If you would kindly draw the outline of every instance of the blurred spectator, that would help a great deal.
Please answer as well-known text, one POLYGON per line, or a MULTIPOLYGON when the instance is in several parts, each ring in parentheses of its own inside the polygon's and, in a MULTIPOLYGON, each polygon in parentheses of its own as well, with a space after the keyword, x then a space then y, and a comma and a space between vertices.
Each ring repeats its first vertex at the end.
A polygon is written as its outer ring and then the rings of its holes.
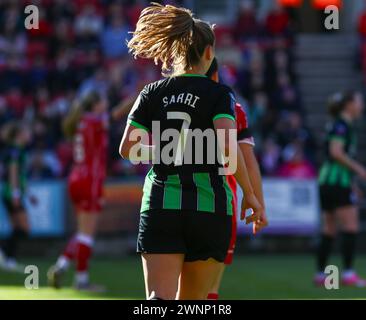
POLYGON ((252 101, 249 105, 249 108, 246 109, 248 116, 251 129, 256 142, 256 146, 260 147, 261 133, 262 133, 261 129, 263 125, 264 116, 268 111, 268 97, 264 91, 257 91, 254 95, 252 101))
POLYGON ((239 47, 236 46, 233 37, 230 33, 226 33, 222 35, 221 39, 220 44, 217 48, 216 53, 217 58, 220 60, 221 64, 237 68, 241 67, 243 61, 242 57, 242 53, 239 47))
MULTIPOLYGON (((69 1, 70 0, 54 0, 52 4, 49 8, 49 21, 55 21, 60 20, 64 21, 71 22, 74 17, 74 12, 75 10, 74 3, 69 1)), ((57 33, 57 29, 56 27, 56 31, 57 33)))
POLYGON ((59 53, 67 48, 71 48, 75 40, 75 35, 73 30, 68 19, 63 18, 55 21, 55 32, 53 33, 49 43, 50 43, 49 47, 50 51, 49 52, 50 58, 55 59, 59 53))
POLYGON ((81 11, 77 16, 74 25, 74 30, 77 38, 77 42, 82 49, 87 49, 98 46, 98 37, 102 31, 103 25, 103 20, 101 16, 97 12, 95 6, 88 4, 83 7, 81 11))
POLYGON ((260 25, 257 18, 254 8, 254 4, 252 0, 242 0, 240 6, 240 10, 238 18, 234 26, 234 31, 233 33, 236 40, 244 41, 250 39, 259 35, 260 31, 260 25))
POLYGON ((50 167, 45 163, 43 154, 41 151, 37 151, 32 155, 29 166, 29 177, 32 179, 38 180, 50 178, 54 177, 54 175, 50 167))
POLYGON ((279 160, 280 162, 281 151, 280 147, 276 143, 273 138, 269 138, 264 142, 260 160, 261 169, 264 175, 274 175, 276 172, 278 168, 279 160))
POLYGON ((304 126, 302 118, 300 112, 291 112, 286 114, 283 114, 282 118, 277 128, 277 133, 279 144, 283 147, 285 147, 293 142, 300 142, 304 148, 306 154, 310 156, 313 152, 315 147, 315 143, 313 138, 309 130, 304 126))
POLYGON ((2 30, 0 34, 0 65, 5 63, 8 56, 20 55, 24 54, 26 47, 27 43, 27 39, 24 33, 19 28, 20 16, 13 10, 7 10, 3 16, 1 20, 2 30))
POLYGON ((284 155, 285 161, 280 167, 277 173, 278 176, 284 178, 289 178, 308 179, 316 177, 316 171, 314 167, 305 157, 303 147, 301 143, 292 144, 287 146, 284 151, 284 155))
POLYGON ((12 87, 12 88, 8 90, 8 93, 6 97, 6 103, 11 113, 16 117, 20 117, 23 115, 26 105, 26 101, 23 96, 21 90, 17 87, 12 87))
POLYGON ((365 10, 360 14, 358 22, 358 31, 360 38, 359 63, 363 73, 363 79, 365 84, 366 82, 366 10, 365 10))
POLYGON ((248 100, 252 100, 254 94, 258 91, 266 91, 267 84, 266 73, 266 67, 263 54, 261 50, 257 47, 252 47, 246 51, 246 63, 243 68, 238 71, 238 80, 237 85, 242 95, 248 100))
POLYGON ((31 67, 28 72, 27 87, 30 91, 32 91, 36 88, 41 86, 45 86, 48 80, 49 70, 48 72, 48 67, 46 64, 45 57, 41 56, 37 56, 34 60, 31 67))
POLYGON ((7 57, 7 62, 4 67, 0 75, 0 90, 5 91, 9 90, 15 87, 19 89, 23 89, 25 85, 24 76, 24 69, 22 65, 22 61, 21 61, 19 56, 15 55, 11 55, 7 57))
POLYGON ((358 20, 358 32, 360 36, 364 39, 366 39, 366 11, 365 11, 361 13, 358 20))
POLYGON ((296 88, 291 82, 289 75, 286 73, 280 73, 277 77, 277 86, 273 94, 273 102, 279 110, 294 111, 301 110, 301 106, 298 93, 296 88))
POLYGON ((85 75, 84 71, 81 65, 79 68, 75 68, 72 63, 72 53, 70 49, 62 48, 56 54, 55 58, 54 63, 51 70, 49 70, 49 81, 48 83, 51 93, 55 93, 64 92, 68 90, 72 90, 77 87, 78 83, 78 77, 83 78, 85 75))
POLYGON ((134 4, 132 4, 127 8, 126 13, 127 16, 130 24, 131 26, 135 26, 136 25, 141 12, 145 7, 147 2, 146 0, 136 0, 134 4))
POLYGON ((103 53, 106 58, 117 58, 127 54, 128 50, 126 43, 127 38, 128 39, 129 35, 128 33, 130 29, 129 25, 127 25, 122 15, 120 14, 114 14, 110 22, 104 30, 101 35, 101 39, 102 49, 103 53))
POLYGON ((275 1, 272 9, 268 16, 267 16, 265 25, 266 29, 266 30, 270 36, 275 36, 284 35, 288 31, 289 23, 289 18, 288 14, 282 5, 275 1))
POLYGON ((7 107, 6 99, 5 98, 0 96, 0 128, 3 128, 3 125, 7 122, 9 121, 10 117, 9 111, 7 107))

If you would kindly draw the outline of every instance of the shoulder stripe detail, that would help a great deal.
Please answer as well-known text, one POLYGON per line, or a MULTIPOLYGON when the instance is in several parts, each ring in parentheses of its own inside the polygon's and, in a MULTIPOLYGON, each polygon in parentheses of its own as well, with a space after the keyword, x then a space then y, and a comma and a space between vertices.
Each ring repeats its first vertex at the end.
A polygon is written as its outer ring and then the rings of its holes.
POLYGON ((214 121, 220 118, 227 118, 232 120, 235 121, 235 119, 232 115, 228 114, 218 114, 213 118, 213 122, 214 121))
POLYGON ((128 122, 129 124, 134 126, 134 127, 142 129, 148 132, 151 131, 148 128, 141 124, 133 120, 129 119, 128 122))

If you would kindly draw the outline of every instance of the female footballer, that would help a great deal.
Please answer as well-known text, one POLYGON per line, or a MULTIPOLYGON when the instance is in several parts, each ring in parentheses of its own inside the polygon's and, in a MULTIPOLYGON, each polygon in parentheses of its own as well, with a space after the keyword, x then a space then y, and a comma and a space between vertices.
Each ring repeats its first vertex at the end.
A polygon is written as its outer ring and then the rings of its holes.
MULTIPOLYGON (((4 242, 0 250, 0 267, 6 270, 13 271, 19 271, 23 272, 25 270, 16 261, 17 250, 18 244, 20 240, 27 237, 29 232, 29 224, 24 205, 26 193, 26 147, 31 139, 31 134, 29 129, 21 123, 15 122, 8 125, 5 134, 5 148, 3 157, 4 163, 4 173, 5 171, 4 184, 2 190, 2 200, 7 211, 12 229, 10 236, 4 242)), ((34 202, 36 201, 33 197, 31 200, 34 202)))
POLYGON ((107 136, 107 129, 106 102, 98 93, 93 91, 88 94, 78 103, 74 106, 65 120, 64 124, 64 128, 66 135, 73 138, 74 157, 73 155, 74 164, 68 180, 69 193, 76 210, 77 216, 77 232, 75 236, 71 238, 62 254, 58 259, 55 265, 51 267, 48 273, 49 284, 57 289, 61 286, 62 276, 68 268, 72 261, 76 262, 75 288, 78 290, 95 291, 103 291, 102 287, 90 284, 88 273, 89 260, 91 256, 97 224, 98 216, 101 211, 102 205, 102 189, 106 174, 107 136))
POLYGON ((220 270, 228 249, 231 236, 233 195, 224 176, 222 162, 209 156, 213 148, 216 155, 216 142, 198 135, 188 141, 191 132, 214 133, 214 139, 219 141, 220 150, 228 156, 228 168, 232 168, 236 160, 237 166, 233 173, 240 186, 245 190, 245 201, 242 206, 242 219, 246 209, 252 208, 254 212, 246 219, 247 223, 261 221, 263 210, 253 191, 242 154, 237 151, 237 142, 228 132, 236 131, 234 107, 235 101, 232 91, 227 87, 211 80, 205 76, 214 58, 215 37, 211 26, 207 23, 192 17, 191 11, 169 5, 164 6, 154 3, 142 11, 132 38, 127 45, 135 57, 149 58, 162 63, 162 73, 167 78, 147 85, 141 92, 128 117, 128 122, 120 144, 120 153, 122 157, 131 159, 132 150, 139 146, 140 154, 153 159, 153 165, 145 179, 141 208, 137 250, 141 253, 147 298, 152 300, 167 299, 206 299, 210 289, 220 270), (142 143, 151 132, 155 148, 147 151, 142 143), (136 141, 136 135, 141 137, 136 141))
MULTIPOLYGON (((262 181, 258 163, 253 149, 254 145, 254 139, 250 131, 248 124, 247 116, 245 111, 239 103, 236 103, 235 108, 235 115, 239 148, 243 156, 248 169, 248 173, 254 192, 262 207, 265 208, 262 186, 262 181)), ((228 174, 227 180, 233 194, 233 204, 232 227, 232 231, 230 243, 224 262, 219 273, 212 286, 207 298, 210 300, 219 300, 219 290, 226 264, 231 266, 235 249, 237 232, 237 183, 234 176, 228 174)), ((215 57, 209 69, 206 74, 207 77, 217 82, 219 81, 218 68, 217 60, 215 57)), ((254 235, 263 228, 269 224, 264 210, 262 220, 258 223, 255 224, 254 235)))
POLYGON ((342 236, 342 244, 341 249, 343 260, 343 268, 342 281, 344 285, 355 286, 365 286, 366 282, 359 277, 353 268, 356 245, 356 238, 359 231, 359 213, 356 196, 353 191, 353 185, 352 178, 354 174, 358 175, 361 179, 366 180, 366 168, 354 159, 356 148, 356 138, 353 126, 354 121, 362 116, 363 107, 363 99, 361 94, 357 92, 349 92, 347 93, 337 93, 331 97, 329 105, 329 111, 334 120, 332 125, 327 133, 326 146, 326 158, 321 168, 319 176, 320 196, 323 220, 322 233, 317 255, 317 264, 318 272, 314 279, 315 284, 320 286, 324 284, 326 276, 324 273, 335 237, 339 228, 342 236))

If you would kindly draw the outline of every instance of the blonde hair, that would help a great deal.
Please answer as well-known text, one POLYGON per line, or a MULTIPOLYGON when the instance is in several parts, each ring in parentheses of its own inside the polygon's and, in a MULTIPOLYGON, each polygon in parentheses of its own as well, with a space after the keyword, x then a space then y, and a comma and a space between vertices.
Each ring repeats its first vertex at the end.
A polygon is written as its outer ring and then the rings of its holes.
POLYGON ((137 57, 153 59, 156 64, 160 61, 162 64, 162 75, 167 76, 188 70, 194 65, 199 63, 205 49, 208 45, 213 46, 215 42, 215 37, 213 31, 213 26, 206 22, 193 18, 193 14, 189 9, 176 7, 171 5, 164 6, 157 3, 152 3, 142 11, 138 21, 132 38, 128 43, 129 50, 135 58, 137 57))

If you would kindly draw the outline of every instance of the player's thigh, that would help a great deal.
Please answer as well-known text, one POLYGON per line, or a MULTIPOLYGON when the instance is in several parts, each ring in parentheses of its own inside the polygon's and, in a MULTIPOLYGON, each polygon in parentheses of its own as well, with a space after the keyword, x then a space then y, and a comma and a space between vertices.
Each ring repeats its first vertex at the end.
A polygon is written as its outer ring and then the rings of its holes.
POLYGON ((141 253, 144 274, 146 297, 148 299, 153 295, 161 299, 168 300, 175 300, 178 287, 178 281, 181 273, 184 260, 184 254, 153 254, 141 253))
POLYGON ((18 205, 13 204, 10 200, 5 202, 9 216, 10 221, 14 229, 20 229, 26 232, 30 231, 29 230, 29 223, 27 213, 21 201, 18 205))
POLYGON ((21 229, 22 230, 26 232, 30 231, 29 230, 29 223, 28 218, 25 211, 23 210, 22 210, 12 214, 11 219, 13 228, 21 229))
POLYGON ((178 300, 205 300, 214 283, 221 271, 224 263, 214 260, 216 259, 209 258, 208 260, 204 261, 184 262, 182 272, 180 279, 178 294, 178 300))
POLYGON ((358 207, 353 205, 348 205, 350 206, 341 207, 336 209, 335 211, 340 229, 345 232, 358 232, 359 230, 359 212, 358 207))
POLYGON ((322 214, 322 230, 323 234, 330 236, 335 236, 337 232, 337 221, 335 213, 335 211, 324 211, 322 214))
POLYGON ((80 211, 77 213, 78 231, 80 233, 92 236, 95 234, 97 227, 98 218, 98 214, 95 212, 88 212, 80 211))

